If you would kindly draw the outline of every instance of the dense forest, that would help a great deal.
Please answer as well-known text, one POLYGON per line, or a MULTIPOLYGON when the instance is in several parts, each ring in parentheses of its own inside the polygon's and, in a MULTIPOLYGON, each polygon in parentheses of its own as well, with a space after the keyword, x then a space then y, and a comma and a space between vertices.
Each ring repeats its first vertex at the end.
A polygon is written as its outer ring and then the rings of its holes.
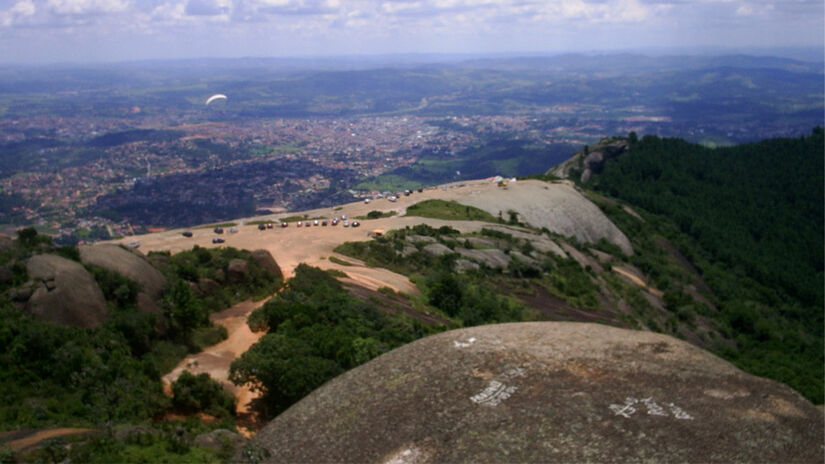
MULTIPOLYGON (((220 427, 234 430, 234 399, 216 382, 206 376, 183 376, 171 385, 172 397, 165 396, 160 378, 189 353, 197 352, 226 338, 226 329, 212 324, 208 314, 242 300, 272 294, 281 286, 281 278, 257 263, 249 252, 227 248, 211 249, 197 248, 176 254, 160 253, 150 255, 147 260, 164 275, 166 284, 156 302, 159 312, 145 311, 139 303, 140 284, 106 268, 82 262, 77 247, 52 245, 51 240, 31 229, 21 229, 16 240, 4 240, 0 247, 0 430, 58 427, 87 427, 99 431, 93 440, 69 450, 60 442, 15 459, 27 461, 58 462, 68 457, 74 462, 220 462, 217 455, 186 445, 174 434, 181 426, 193 434, 220 427), (104 295, 108 312, 99 326, 88 328, 48 322, 24 310, 19 297, 33 277, 28 275, 26 263, 37 255, 59 256, 84 267, 104 295), (216 418, 210 425, 192 419, 186 422, 163 420, 168 413, 189 416, 204 413, 216 418), (228 271, 230 261, 243 261, 248 271, 242 276, 228 271), (210 282, 208 291, 198 290, 197 283, 210 282), (139 436, 131 438, 130 430, 138 426, 139 436)), ((10 451, 0 445, 0 462, 15 462, 10 451)))
POLYGON ((622 220, 619 208, 606 208, 612 219, 622 225, 637 249, 646 237, 664 236, 678 244, 681 251, 701 272, 719 302, 719 320, 723 321, 736 345, 718 349, 719 353, 750 372, 780 380, 794 387, 818 404, 823 402, 823 233, 823 144, 823 128, 817 128, 807 137, 774 139, 731 147, 712 149, 680 140, 646 136, 640 139, 630 134, 630 153, 609 161, 588 185, 609 196, 643 208, 656 216, 650 224, 642 225, 622 220))

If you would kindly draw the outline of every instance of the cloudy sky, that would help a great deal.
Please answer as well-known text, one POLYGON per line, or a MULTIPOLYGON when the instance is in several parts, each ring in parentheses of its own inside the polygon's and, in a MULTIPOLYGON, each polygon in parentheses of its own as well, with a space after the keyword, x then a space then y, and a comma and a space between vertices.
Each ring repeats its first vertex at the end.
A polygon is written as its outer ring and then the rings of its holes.
POLYGON ((807 46, 824 47, 825 11, 823 0, 0 0, 0 62, 126 61, 135 59, 164 58, 391 54, 396 53, 476 53, 598 51, 661 48, 723 47, 733 49, 807 46))

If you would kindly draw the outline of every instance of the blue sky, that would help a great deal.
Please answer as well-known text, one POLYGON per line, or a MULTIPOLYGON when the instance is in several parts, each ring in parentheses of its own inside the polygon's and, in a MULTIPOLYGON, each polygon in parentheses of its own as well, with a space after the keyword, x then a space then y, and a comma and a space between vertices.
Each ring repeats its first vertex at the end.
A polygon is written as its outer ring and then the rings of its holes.
POLYGON ((734 50, 780 47, 825 47, 825 6, 822 0, 375 0, 0 0, 0 62, 36 63, 102 61, 165 58, 386 54, 401 53, 474 53, 602 51, 665 48, 721 47, 734 50))

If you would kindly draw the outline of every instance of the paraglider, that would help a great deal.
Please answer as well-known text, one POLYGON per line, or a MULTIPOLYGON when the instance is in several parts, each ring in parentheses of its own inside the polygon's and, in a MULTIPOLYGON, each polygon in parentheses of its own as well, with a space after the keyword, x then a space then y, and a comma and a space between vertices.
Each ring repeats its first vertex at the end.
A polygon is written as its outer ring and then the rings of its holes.
POLYGON ((215 94, 210 97, 206 100, 205 104, 208 105, 212 102, 218 99, 222 99, 226 100, 227 96, 223 94, 215 94))

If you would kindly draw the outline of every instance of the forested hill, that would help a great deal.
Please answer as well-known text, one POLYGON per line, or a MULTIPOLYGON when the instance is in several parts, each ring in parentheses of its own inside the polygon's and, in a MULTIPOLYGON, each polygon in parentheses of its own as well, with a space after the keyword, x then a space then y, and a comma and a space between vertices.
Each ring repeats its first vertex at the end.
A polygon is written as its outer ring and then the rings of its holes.
MULTIPOLYGON (((816 128, 809 136, 797 138, 778 138, 751 144, 712 149, 680 140, 648 136, 638 139, 631 132, 628 153, 607 161, 588 183, 588 187, 656 214, 655 224, 648 221, 645 227, 656 236, 666 236, 698 268, 718 299, 718 319, 726 324, 736 345, 722 350, 721 354, 746 370, 791 384, 819 404, 822 400, 823 333, 823 224, 825 220, 823 201, 824 140, 822 128, 816 128)), ((641 232, 625 230, 636 245, 641 232)))
POLYGON ((720 260, 732 265, 768 286, 780 288, 804 304, 822 307, 823 295, 823 150, 823 129, 818 127, 810 136, 799 138, 780 138, 731 147, 712 149, 677 139, 646 136, 631 145, 630 154, 606 163, 603 172, 591 183, 596 189, 674 219, 682 231, 696 238, 700 245, 720 260))

